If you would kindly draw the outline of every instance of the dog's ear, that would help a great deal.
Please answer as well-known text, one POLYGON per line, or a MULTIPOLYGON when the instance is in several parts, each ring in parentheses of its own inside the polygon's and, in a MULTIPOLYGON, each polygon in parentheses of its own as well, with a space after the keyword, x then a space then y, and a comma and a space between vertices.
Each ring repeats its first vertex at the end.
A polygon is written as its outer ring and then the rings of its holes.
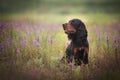
POLYGON ((74 27, 76 29, 78 29, 80 25, 81 21, 82 20, 77 19, 73 19, 69 21, 70 25, 74 27))
POLYGON ((69 21, 70 25, 74 27, 77 31, 79 39, 80 38, 87 38, 88 34, 87 35, 87 30, 85 25, 81 20, 77 19, 73 19, 69 21))
POLYGON ((85 24, 81 21, 79 23, 78 29, 81 30, 86 30, 86 28, 85 24))
POLYGON ((77 29, 78 31, 78 29, 83 30, 87 29, 86 28, 85 25, 81 20, 77 19, 73 19, 69 21, 70 25, 77 29))
POLYGON ((77 30, 77 34, 76 45, 80 47, 81 46, 85 45, 85 44, 87 40, 88 33, 85 25, 83 22, 80 22, 80 24, 77 30))
POLYGON ((78 29, 78 33, 80 37, 87 37, 88 35, 88 34, 85 24, 81 21, 79 26, 78 29))

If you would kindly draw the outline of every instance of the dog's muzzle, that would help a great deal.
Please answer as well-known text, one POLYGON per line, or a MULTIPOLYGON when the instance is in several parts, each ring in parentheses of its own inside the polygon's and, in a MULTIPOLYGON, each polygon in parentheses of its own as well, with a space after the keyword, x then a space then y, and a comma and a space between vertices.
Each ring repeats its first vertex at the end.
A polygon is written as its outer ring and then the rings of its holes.
POLYGON ((67 23, 63 23, 65 24, 62 24, 64 31, 67 25, 67 23))
POLYGON ((68 33, 68 31, 66 29, 67 23, 63 23, 65 24, 62 24, 64 30, 67 35, 68 33))

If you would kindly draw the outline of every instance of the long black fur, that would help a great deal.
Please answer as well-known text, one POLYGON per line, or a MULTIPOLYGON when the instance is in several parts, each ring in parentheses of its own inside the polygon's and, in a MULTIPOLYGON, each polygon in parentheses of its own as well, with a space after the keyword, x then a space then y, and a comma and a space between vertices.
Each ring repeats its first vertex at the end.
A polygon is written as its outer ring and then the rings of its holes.
POLYGON ((66 56, 65 56, 60 60, 63 61, 66 59, 68 63, 72 62, 72 58, 74 57, 75 63, 75 65, 81 65, 81 62, 85 63, 83 64, 88 64, 88 53, 84 53, 84 49, 81 50, 76 53, 76 55, 74 55, 74 50, 72 50, 76 47, 80 47, 78 48, 82 47, 86 47, 89 48, 89 44, 87 38, 88 35, 87 30, 85 25, 81 20, 77 19, 73 19, 69 21, 70 25, 74 27, 77 31, 75 34, 70 33, 72 34, 68 34, 68 39, 72 40, 71 41, 71 42, 68 46, 66 50, 66 56))

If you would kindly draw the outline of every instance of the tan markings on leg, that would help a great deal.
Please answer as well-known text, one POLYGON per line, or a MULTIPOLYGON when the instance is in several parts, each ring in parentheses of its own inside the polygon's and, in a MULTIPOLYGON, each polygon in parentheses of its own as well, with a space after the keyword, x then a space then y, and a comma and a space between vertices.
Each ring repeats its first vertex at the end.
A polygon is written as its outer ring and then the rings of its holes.
POLYGON ((89 48, 85 47, 84 49, 86 54, 87 53, 88 55, 89 51, 89 48))
POLYGON ((87 47, 82 47, 78 48, 74 48, 74 54, 75 54, 79 51, 83 49, 84 49, 84 52, 88 54, 89 52, 89 48, 87 47))
POLYGON ((80 50, 84 49, 85 53, 88 53, 89 52, 89 48, 87 47, 80 47, 79 50, 80 50))
POLYGON ((74 54, 76 54, 79 49, 80 48, 74 48, 74 54))

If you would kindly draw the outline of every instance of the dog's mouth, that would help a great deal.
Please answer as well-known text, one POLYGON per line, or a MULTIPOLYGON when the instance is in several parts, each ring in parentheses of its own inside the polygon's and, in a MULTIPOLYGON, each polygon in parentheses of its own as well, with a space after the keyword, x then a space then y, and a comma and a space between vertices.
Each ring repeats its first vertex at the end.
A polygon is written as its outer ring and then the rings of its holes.
POLYGON ((74 34, 76 32, 73 31, 69 31, 65 30, 63 31, 67 34, 74 34))
POLYGON ((68 34, 75 34, 76 33, 76 29, 69 24, 70 23, 66 23, 62 25, 65 33, 68 34))

